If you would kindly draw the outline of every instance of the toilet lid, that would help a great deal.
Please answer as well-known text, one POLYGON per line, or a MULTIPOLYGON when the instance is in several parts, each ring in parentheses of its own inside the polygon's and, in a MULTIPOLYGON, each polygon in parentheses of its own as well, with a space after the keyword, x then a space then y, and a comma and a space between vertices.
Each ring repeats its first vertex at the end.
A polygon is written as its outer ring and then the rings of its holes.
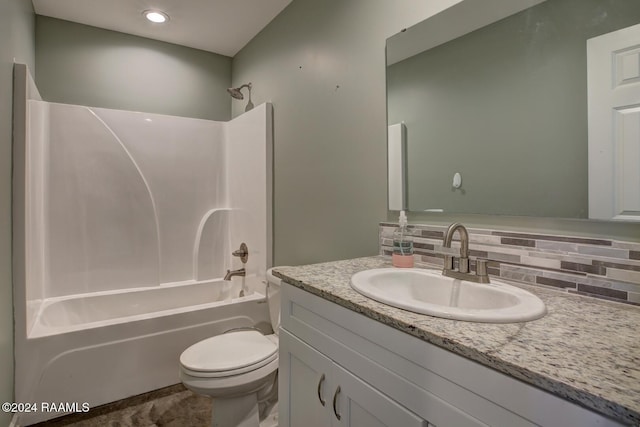
POLYGON ((271 358, 278 350, 276 344, 257 331, 250 330, 246 331, 238 331, 220 335, 200 341, 185 350, 180 357, 181 365, 190 370, 202 372, 218 372, 234 370, 257 364, 271 358))

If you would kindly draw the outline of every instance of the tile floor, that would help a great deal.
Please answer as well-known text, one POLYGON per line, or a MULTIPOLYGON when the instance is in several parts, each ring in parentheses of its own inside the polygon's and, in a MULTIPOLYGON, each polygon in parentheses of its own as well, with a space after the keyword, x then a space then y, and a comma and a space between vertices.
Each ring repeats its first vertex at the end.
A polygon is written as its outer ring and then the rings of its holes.
MULTIPOLYGON (((181 385, 176 385, 95 408, 85 414, 73 414, 34 425, 38 427, 209 427, 211 423, 211 414, 212 406, 210 398, 198 395, 186 389, 181 385)), ((277 403, 267 417, 261 422, 260 427, 278 427, 277 403)))

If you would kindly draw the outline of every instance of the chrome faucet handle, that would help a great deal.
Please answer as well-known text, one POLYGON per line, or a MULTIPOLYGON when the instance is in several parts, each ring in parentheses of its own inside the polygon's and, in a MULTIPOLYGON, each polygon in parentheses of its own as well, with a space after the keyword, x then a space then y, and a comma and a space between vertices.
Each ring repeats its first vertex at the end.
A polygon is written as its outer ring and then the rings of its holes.
POLYGON ((454 266, 454 259, 452 255, 447 255, 444 255, 444 264, 443 268, 446 270, 453 270, 454 266))
POLYGON ((240 257, 240 259, 243 264, 247 263, 248 259, 248 249, 247 245, 243 242, 241 244, 239 249, 232 252, 232 255, 236 257, 240 257))
POLYGON ((478 277, 478 281, 481 283, 489 283, 488 271, 487 268, 488 260, 484 259, 477 259, 476 262, 476 276, 478 277))

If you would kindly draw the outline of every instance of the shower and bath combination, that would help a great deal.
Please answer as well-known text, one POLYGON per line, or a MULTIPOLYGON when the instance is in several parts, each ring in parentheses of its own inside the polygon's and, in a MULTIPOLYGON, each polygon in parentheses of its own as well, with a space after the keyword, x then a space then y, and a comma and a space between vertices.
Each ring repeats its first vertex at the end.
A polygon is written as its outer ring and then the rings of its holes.
POLYGON ((250 81, 248 84, 244 84, 237 88, 228 88, 227 90, 230 95, 234 98, 239 100, 243 100, 244 96, 241 91, 243 88, 247 87, 249 92, 249 99, 244 112, 247 112, 254 108, 254 104, 252 103, 251 96, 252 83, 250 81))
MULTIPOLYGON (((91 408, 181 382, 176 364, 182 352, 191 345, 233 329, 259 327, 270 333, 264 278, 271 263, 271 187, 264 185, 245 185, 249 182, 271 182, 272 106, 265 103, 227 122, 43 102, 25 65, 16 64, 16 126, 26 131, 14 138, 14 190, 24 202, 14 204, 14 251, 21 275, 14 280, 15 334, 15 402, 88 402, 91 408), (241 266, 231 254, 244 241, 247 247, 236 251, 241 262, 251 250, 242 280, 224 281, 225 272, 241 266)), ((64 414, 39 411, 19 414, 17 425, 30 425, 64 414)))

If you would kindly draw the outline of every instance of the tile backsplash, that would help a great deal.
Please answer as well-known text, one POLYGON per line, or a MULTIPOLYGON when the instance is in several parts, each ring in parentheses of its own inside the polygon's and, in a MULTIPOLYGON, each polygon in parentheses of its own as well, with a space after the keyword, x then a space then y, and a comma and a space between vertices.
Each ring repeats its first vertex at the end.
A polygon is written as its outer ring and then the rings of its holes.
MULTIPOLYGON (((601 239, 487 229, 467 228, 469 233, 471 268, 475 270, 475 258, 488 259, 489 275, 526 283, 562 289, 568 292, 632 304, 640 306, 640 243, 601 239)), ((416 261, 442 267, 444 253, 459 255, 458 233, 454 237, 453 249, 443 248, 442 243, 447 226, 410 224, 408 228, 414 239, 414 254, 416 261)), ((379 225, 379 245, 381 254, 389 256, 392 252, 392 235, 398 224, 384 222, 379 225)))

